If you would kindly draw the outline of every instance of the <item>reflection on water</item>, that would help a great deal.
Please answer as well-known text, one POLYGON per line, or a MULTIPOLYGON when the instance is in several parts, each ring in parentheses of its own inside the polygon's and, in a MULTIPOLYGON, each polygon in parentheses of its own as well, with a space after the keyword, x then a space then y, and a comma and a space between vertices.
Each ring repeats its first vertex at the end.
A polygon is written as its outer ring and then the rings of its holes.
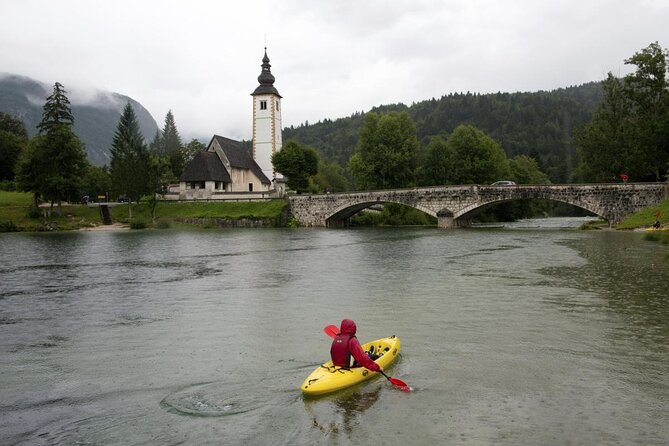
POLYGON ((382 388, 376 383, 370 391, 367 386, 358 386, 328 395, 316 398, 306 398, 304 403, 306 409, 313 421, 313 426, 325 434, 344 434, 346 438, 350 437, 356 427, 360 422, 361 415, 376 403, 380 396, 382 388))
POLYGON ((644 242, 641 234, 601 231, 577 232, 575 220, 518 222, 505 228, 481 228, 447 231, 429 228, 167 231, 48 234, 0 234, 0 444, 435 444, 667 444, 669 336, 669 271, 665 245, 644 242), (382 378, 317 400, 304 399, 298 387, 311 370, 328 358, 330 341, 321 329, 346 317, 355 319, 361 341, 398 334, 403 342, 402 359, 391 372, 421 391, 401 393, 382 378))
POLYGON ((572 229, 577 228, 586 223, 597 220, 597 217, 549 217, 545 218, 541 218, 523 219, 511 222, 481 223, 474 224, 473 228, 498 228, 521 229, 572 229))

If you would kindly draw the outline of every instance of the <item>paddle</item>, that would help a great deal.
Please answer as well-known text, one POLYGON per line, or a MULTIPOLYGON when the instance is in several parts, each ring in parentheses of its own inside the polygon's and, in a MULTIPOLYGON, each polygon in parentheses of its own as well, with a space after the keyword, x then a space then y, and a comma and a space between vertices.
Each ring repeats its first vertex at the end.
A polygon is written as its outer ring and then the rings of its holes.
POLYGON ((325 326, 323 330, 324 330, 325 334, 333 338, 339 333, 339 329, 334 325, 327 325, 329 326, 325 326))
MULTIPOLYGON (((411 392, 411 387, 406 384, 406 383, 399 379, 390 377, 384 371, 379 371, 394 387, 400 390, 407 392, 411 392)), ((339 329, 334 325, 326 325, 323 330, 327 335, 333 338, 339 333, 339 329)))
POLYGON ((379 371, 394 387, 398 389, 406 392, 410 392, 412 390, 411 387, 401 380, 396 378, 390 377, 384 372, 383 371, 379 371))

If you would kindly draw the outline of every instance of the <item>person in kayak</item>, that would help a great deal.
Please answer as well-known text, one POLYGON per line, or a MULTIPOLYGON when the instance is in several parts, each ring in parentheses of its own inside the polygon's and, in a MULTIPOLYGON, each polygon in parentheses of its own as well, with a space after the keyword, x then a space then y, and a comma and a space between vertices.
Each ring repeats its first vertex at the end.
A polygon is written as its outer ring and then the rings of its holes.
POLYGON ((362 366, 374 372, 379 372, 383 370, 380 366, 371 359, 363 350, 356 336, 357 327, 354 321, 350 319, 343 319, 340 327, 340 331, 335 337, 331 346, 331 358, 334 365, 339 367, 346 368, 357 367, 362 366), (352 359, 356 360, 353 363, 352 359))

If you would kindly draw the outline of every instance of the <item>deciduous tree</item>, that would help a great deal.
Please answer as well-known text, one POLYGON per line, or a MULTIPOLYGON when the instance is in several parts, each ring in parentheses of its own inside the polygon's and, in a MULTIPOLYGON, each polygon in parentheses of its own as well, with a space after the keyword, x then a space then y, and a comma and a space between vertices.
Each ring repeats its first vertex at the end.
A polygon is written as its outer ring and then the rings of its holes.
POLYGON ((148 166, 147 177, 149 196, 148 204, 150 209, 153 223, 155 223, 155 219, 156 209, 159 197, 167 193, 172 174, 170 170, 169 160, 156 154, 150 154, 148 161, 148 166))
POLYGON ((446 144, 453 155, 453 174, 451 180, 452 184, 488 184, 495 181, 508 178, 510 174, 509 164, 505 153, 499 144, 482 131, 470 125, 460 125, 454 129, 453 133, 448 137, 446 144))
POLYGON ((342 192, 348 190, 348 181, 344 174, 344 170, 339 164, 326 162, 321 160, 318 164, 318 173, 312 177, 312 182, 316 187, 318 192, 326 191, 333 192, 342 192))
POLYGON ((451 184, 455 175, 454 156, 453 147, 447 143, 445 139, 439 135, 431 138, 427 146, 426 155, 423 163, 419 168, 419 181, 421 185, 440 185, 451 184))
POLYGON ((414 182, 414 171, 418 142, 416 136, 416 128, 414 122, 406 112, 392 112, 383 114, 371 113, 366 114, 364 124, 360 131, 356 149, 349 162, 349 169, 356 182, 356 189, 379 189, 411 186, 414 182))
POLYGON ((548 176, 540 170, 538 162, 532 157, 525 155, 519 155, 509 160, 511 174, 510 178, 519 184, 546 184, 550 183, 548 176))
POLYGON ((295 141, 288 141, 279 152, 275 152, 272 156, 272 163, 275 170, 288 178, 287 183, 288 187, 298 192, 303 192, 308 190, 309 186, 309 177, 318 173, 318 156, 316 152, 313 148, 300 144, 295 141))
POLYGON ((625 173, 636 181, 658 181, 666 177, 669 161, 669 104, 668 53, 656 41, 624 62, 636 66, 636 71, 626 76, 621 80, 609 73, 603 84, 604 92, 604 99, 588 124, 577 129, 575 136, 581 158, 579 174, 583 179, 591 181, 609 181, 620 173, 625 173))
POLYGON ((183 145, 182 154, 184 165, 190 162, 198 153, 203 151, 207 149, 207 146, 203 143, 196 139, 192 139, 189 143, 184 146, 183 145))
POLYGON ((89 165, 86 170, 82 179, 82 186, 81 195, 87 195, 92 199, 100 195, 103 195, 112 190, 110 170, 108 166, 99 166, 89 165))

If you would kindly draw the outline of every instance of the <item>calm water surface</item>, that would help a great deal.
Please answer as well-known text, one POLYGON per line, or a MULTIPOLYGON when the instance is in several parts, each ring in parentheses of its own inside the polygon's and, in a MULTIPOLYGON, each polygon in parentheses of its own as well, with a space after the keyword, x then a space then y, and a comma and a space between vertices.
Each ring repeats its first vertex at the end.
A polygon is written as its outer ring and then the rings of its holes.
POLYGON ((574 223, 564 220, 522 222, 512 227, 445 231, 432 228, 332 230, 311 229, 105 232, 46 234, 0 234, 0 444, 42 445, 237 444, 263 445, 406 444, 534 445, 538 444, 663 445, 669 443, 669 272, 666 245, 644 241, 641 234, 561 229, 574 223), (324 325, 337 324, 343 316, 356 319, 362 341, 397 334, 402 342, 402 356, 389 372, 414 387, 413 393, 398 392, 382 378, 321 399, 304 399, 298 387, 311 370, 328 357, 330 340, 321 332, 324 325))

